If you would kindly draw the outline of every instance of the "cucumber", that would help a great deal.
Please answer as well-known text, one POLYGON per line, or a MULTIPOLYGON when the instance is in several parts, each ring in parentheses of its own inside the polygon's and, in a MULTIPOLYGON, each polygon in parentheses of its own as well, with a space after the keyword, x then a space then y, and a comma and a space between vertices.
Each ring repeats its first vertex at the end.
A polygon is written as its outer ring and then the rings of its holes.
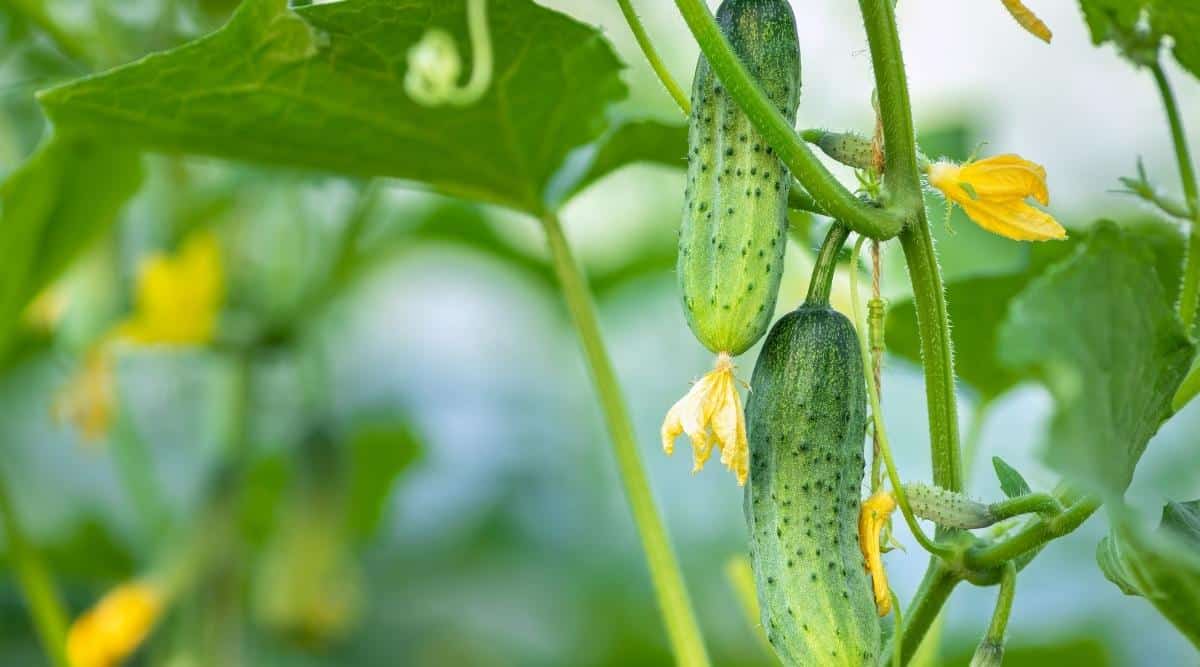
MULTIPOLYGON (((739 355, 764 336, 772 318, 782 272, 787 228, 787 198, 791 180, 790 173, 752 125, 701 56, 695 72, 689 128, 688 170, 683 219, 680 232, 677 270, 687 322, 698 339, 713 352, 739 355)), ((799 45, 792 11, 786 0, 725 0, 718 9, 717 21, 735 51, 788 122, 794 122, 800 91, 799 45)))
POLYGON ((768 639, 785 665, 875 665, 880 653, 881 630, 872 587, 858 543, 858 521, 865 460, 863 454, 867 412, 863 370, 856 331, 848 319, 828 306, 828 288, 817 288, 805 305, 781 318, 768 335, 754 370, 746 412, 750 452, 749 482, 745 494, 745 510, 750 536, 750 553, 756 579, 763 623, 768 639))

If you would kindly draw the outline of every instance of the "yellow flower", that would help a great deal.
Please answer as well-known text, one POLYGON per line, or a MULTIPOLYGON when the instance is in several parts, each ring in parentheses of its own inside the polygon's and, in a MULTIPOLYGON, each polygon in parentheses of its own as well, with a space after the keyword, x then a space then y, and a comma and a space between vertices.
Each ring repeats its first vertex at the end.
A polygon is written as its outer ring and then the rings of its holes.
POLYGON ((961 206, 969 217, 986 230, 1016 240, 1046 240, 1066 238, 1066 231, 1051 215, 1032 206, 1025 199, 1031 197, 1043 205, 1049 204, 1045 168, 1011 153, 959 164, 947 161, 935 162, 928 167, 928 182, 943 193, 950 201, 961 206))
POLYGON ((879 616, 885 616, 891 611, 891 595, 881 556, 880 531, 896 507, 896 501, 890 492, 879 491, 863 502, 860 510, 859 525, 859 545, 866 561, 866 568, 872 579, 873 593, 879 616))
POLYGON ((112 667, 119 664, 140 646, 160 616, 164 605, 164 595, 158 586, 147 581, 133 581, 119 586, 107 594, 91 609, 78 618, 71 626, 67 639, 67 652, 72 667, 112 667))
POLYGON ((108 432, 115 410, 113 367, 113 344, 119 342, 139 344, 198 345, 212 341, 223 298, 224 284, 219 246, 214 235, 205 232, 188 237, 175 256, 159 253, 146 258, 140 267, 135 297, 135 312, 95 343, 87 353, 81 370, 61 393, 55 405, 55 416, 73 422, 87 440, 98 440, 108 432))
POLYGON ((219 247, 215 235, 203 233, 188 238, 175 256, 156 254, 144 260, 139 270, 135 313, 117 329, 118 338, 141 344, 203 344, 212 340, 222 299, 224 285, 219 247))
POLYGON ((686 432, 691 440, 694 460, 693 473, 701 470, 715 445, 719 445, 722 462, 736 475, 739 485, 744 485, 748 474, 748 443, 741 401, 737 391, 732 360, 727 353, 720 353, 715 368, 693 385, 692 389, 669 410, 661 428, 663 449, 669 455, 673 452, 675 438, 686 432))
POLYGON ((1048 26, 1031 10, 1023 4, 1022 0, 1001 0, 1004 6, 1018 23, 1026 30, 1046 43, 1051 43, 1052 33, 1048 26))

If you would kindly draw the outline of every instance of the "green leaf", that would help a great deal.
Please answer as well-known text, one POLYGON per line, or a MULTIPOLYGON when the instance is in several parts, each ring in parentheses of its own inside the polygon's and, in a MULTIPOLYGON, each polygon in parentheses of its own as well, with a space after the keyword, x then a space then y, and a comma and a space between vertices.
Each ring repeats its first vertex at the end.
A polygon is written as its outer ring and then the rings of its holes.
POLYGON ((1200 649, 1200 500, 1185 503, 1170 503, 1164 508, 1162 521, 1158 530, 1153 532, 1147 530, 1137 522, 1131 511, 1120 507, 1112 512, 1112 530, 1098 545, 1097 561, 1105 576, 1128 595, 1138 595, 1144 597, 1187 638, 1200 649))
POLYGON ((125 149, 73 136, 55 135, 0 185, 0 244, 6 259, 0 265, 0 358, 12 341, 14 328, 24 308, 38 292, 59 275, 74 256, 110 224, 125 202, 135 193, 141 182, 141 167, 138 155, 125 149))
MULTIPOLYGON (((1010 302, 1035 278, 1072 253, 1091 233, 1086 231, 1073 231, 1069 240, 1034 244, 1027 248, 1025 259, 1016 267, 998 275, 973 275, 957 280, 948 280, 946 287, 948 309, 955 354, 955 368, 958 378, 977 392, 984 401, 998 397, 1025 379, 1026 373, 1006 367, 997 357, 997 331, 1007 316, 1010 302)), ((1174 300, 1180 284, 1184 241, 1177 226, 1155 219, 1145 219, 1123 226, 1127 233, 1146 243, 1154 254, 1160 284, 1170 300, 1174 300)), ((916 325, 915 307, 910 298, 893 304, 888 311, 885 330, 889 352, 920 364, 920 341, 916 325)), ((939 253, 947 250, 946 240, 938 243, 939 253)), ((1018 245, 1000 238, 1012 247, 1018 245)))
POLYGON ((1046 385, 1058 404, 1050 426, 1046 459, 1055 469, 1104 493, 1118 495, 1129 485, 1135 466, 1151 437, 1170 414, 1170 403, 1194 351, 1154 269, 1154 255, 1145 244, 1108 222, 1100 222, 1086 243, 1068 260, 1057 265, 1033 282, 1013 301, 998 337, 1000 361, 1015 370, 1028 369, 1046 385))
POLYGON ((572 170, 578 174, 567 178, 569 185, 568 198, 623 167, 636 163, 650 163, 680 169, 686 167, 688 128, 685 124, 670 124, 655 120, 629 119, 616 126, 592 146, 588 147, 579 161, 581 165, 572 170))
POLYGON ((1160 527, 1163 531, 1171 533, 1182 540, 1198 553, 1200 553, 1200 499, 1186 502, 1169 501, 1163 510, 1160 527))
POLYGON ((1008 464, 1000 456, 993 456, 992 461, 996 475, 1000 483, 1002 492, 1010 498, 1031 494, 1031 487, 1019 472, 1008 464))
POLYGON ((1172 52, 1176 60, 1195 77, 1200 78, 1200 4, 1192 0, 1151 0, 1149 13, 1151 26, 1156 31, 1172 37, 1172 52))
POLYGON ((1080 4, 1094 44, 1098 45, 1112 41, 1124 57, 1139 65, 1149 65, 1157 61, 1163 36, 1169 36, 1173 45, 1172 52, 1176 60, 1196 77, 1200 78, 1200 4, 1192 0, 1081 0, 1080 4), (1148 20, 1142 24, 1143 13, 1148 20))
POLYGON ((420 443, 407 421, 393 419, 375 419, 358 424, 348 441, 350 460, 346 514, 346 527, 349 535, 360 542, 373 535, 384 514, 387 501, 397 477, 419 457, 421 450, 420 443))
POLYGON ((536 214, 546 210, 546 189, 570 151, 600 136, 607 126, 605 107, 626 95, 616 56, 597 30, 526 0, 492 0, 488 6, 495 75, 483 99, 468 107, 424 107, 408 97, 404 85, 408 49, 431 27, 450 32, 462 53, 468 49, 465 3, 440 0, 350 0, 287 10, 285 0, 247 0, 223 29, 183 46, 42 93, 41 103, 55 125, 110 138, 127 145, 326 170, 367 177, 380 176, 420 181, 446 193, 496 203, 536 214))

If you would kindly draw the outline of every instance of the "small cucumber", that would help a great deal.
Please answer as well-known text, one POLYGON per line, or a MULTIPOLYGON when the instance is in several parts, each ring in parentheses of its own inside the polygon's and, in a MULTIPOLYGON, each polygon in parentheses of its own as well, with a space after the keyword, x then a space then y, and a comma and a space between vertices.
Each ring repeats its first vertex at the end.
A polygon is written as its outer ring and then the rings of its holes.
MULTIPOLYGON (((713 352, 742 353, 761 338, 771 322, 783 268, 790 174, 716 77, 702 55, 694 77, 689 134, 688 172, 677 268, 687 320, 696 337, 713 352)), ((736 52, 776 107, 790 122, 794 122, 800 91, 799 45, 793 13, 786 0, 725 0, 718 9, 717 21, 736 52)))
POLYGON ((750 472, 745 494, 745 510, 764 629, 784 665, 875 665, 880 655, 881 629, 870 582, 859 547, 858 531, 867 401, 858 339, 851 321, 828 306, 827 287, 810 292, 809 302, 780 319, 767 336, 753 373, 750 397, 746 410, 750 451, 750 472))

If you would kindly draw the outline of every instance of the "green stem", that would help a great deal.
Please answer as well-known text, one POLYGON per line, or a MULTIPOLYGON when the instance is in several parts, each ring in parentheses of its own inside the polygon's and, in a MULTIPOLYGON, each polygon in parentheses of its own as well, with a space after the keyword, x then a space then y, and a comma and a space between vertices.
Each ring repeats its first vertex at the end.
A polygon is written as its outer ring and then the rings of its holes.
POLYGON ((1019 515, 1035 513, 1051 518, 1063 513, 1064 509, 1061 503, 1051 494, 1038 492, 1028 494, 989 505, 989 512, 997 522, 1019 515))
POLYGON ((165 532, 170 520, 164 493, 155 474, 150 452, 127 411, 119 407, 113 441, 113 457, 119 477, 136 509, 141 516, 143 536, 149 545, 156 545, 165 532))
POLYGON ((914 294, 925 379, 934 484, 953 491, 963 491, 963 481, 950 330, 942 280, 922 199, 911 113, 892 0, 859 0, 871 51, 885 142, 885 182, 892 197, 916 206, 916 216, 899 235, 906 258, 914 294))
POLYGON ((683 90, 676 82, 670 74, 661 58, 657 52, 641 21, 629 0, 617 0, 622 12, 634 36, 646 59, 667 91, 686 116, 691 112, 690 100, 683 90))
MULTIPOLYGON (((895 631, 895 637, 898 642, 903 642, 903 633, 904 629, 903 620, 904 619, 899 599, 893 591, 889 588, 889 592, 892 602, 892 610, 894 615, 895 631)), ((902 656, 898 653, 894 653, 891 661, 892 667, 903 667, 902 656)))
POLYGON ((1178 307, 1186 331, 1191 332, 1196 317, 1198 292, 1200 288, 1200 200, 1196 177, 1178 107, 1172 88, 1160 63, 1156 61, 1150 68, 1154 76, 1168 119, 1185 197, 1185 205, 1191 221, 1191 227, 1185 261, 1184 272, 1178 307))
POLYGON ((816 257, 810 280, 806 301, 806 305, 828 305, 831 291, 833 277, 836 269, 838 256, 849 235, 849 228, 836 221, 830 228, 822 245, 816 257))
MULTIPOLYGON (((939 613, 960 580, 955 574, 936 559, 931 559, 928 569, 912 601, 908 606, 907 623, 903 626, 901 639, 898 645, 903 665, 907 663, 920 646, 928 630, 938 617, 939 613)), ((898 644, 894 643, 891 649, 895 653, 898 644)))
POLYGON ((982 571, 998 567, 1076 529, 1100 507, 1100 500, 1094 496, 1085 496, 1060 514, 1048 518, 1044 517, 1033 520, 1014 535, 998 542, 967 551, 964 557, 964 564, 972 570, 982 571))
POLYGON ((797 182, 793 182, 789 190, 788 199, 788 207, 795 210, 802 210, 821 215, 829 215, 824 208, 819 205, 797 182))
POLYGON ((85 44, 84 40, 58 24, 47 11, 44 0, 0 0, 0 5, 8 9, 12 14, 22 17, 35 26, 51 39, 62 52, 73 60, 83 64, 93 64, 94 60, 85 44))
MULTIPOLYGON (((946 559, 952 559, 956 555, 953 549, 937 544, 926 535, 917 520, 912 510, 892 456, 883 418, 879 394, 871 367, 869 347, 865 335, 859 334, 858 339, 864 374, 875 432, 888 476, 893 488, 893 492, 904 519, 919 544, 932 555, 946 559)), ((859 237, 854 248, 852 256, 854 263, 850 275, 851 302, 855 329, 860 332, 866 331, 861 318, 858 288, 858 271, 857 262, 865 237, 859 237)))
POLYGON ((860 0, 859 4, 867 34, 874 74, 884 140, 884 177, 889 197, 907 207, 924 209, 917 165, 915 132, 913 123, 906 76, 894 12, 894 0, 860 0))
POLYGON ((917 222, 905 229, 899 237, 908 265, 920 336, 930 435, 933 482, 939 486, 954 491, 963 491, 963 477, 959 438, 952 345, 943 284, 927 219, 922 211, 917 222))
POLYGON ((998 646, 1003 646, 1008 621, 1011 611, 1015 592, 1016 574, 1016 566, 1011 561, 1005 565, 1001 578, 996 605, 993 616, 984 639, 998 646))
POLYGON ((883 241, 896 236, 915 210, 896 210, 875 208, 864 203, 845 187, 825 167, 796 133, 791 124, 773 107, 730 46, 709 9, 702 0, 675 0, 677 6, 713 70, 757 130, 820 206, 831 216, 843 222, 857 233, 883 241))
POLYGON ((559 221, 552 213, 542 218, 556 273, 559 279, 567 306, 579 334, 609 431, 618 468, 640 537, 677 664, 688 667, 709 665, 709 661, 676 558, 654 501, 639 455, 633 428, 629 417, 597 323, 592 298, 581 270, 572 255, 559 221))
POLYGON ((68 615, 61 601, 46 564, 37 550, 27 540, 11 503, 5 483, 0 479, 0 517, 8 547, 8 553, 20 587, 28 605, 34 627, 51 664, 55 667, 68 667, 68 662, 65 650, 68 615))

